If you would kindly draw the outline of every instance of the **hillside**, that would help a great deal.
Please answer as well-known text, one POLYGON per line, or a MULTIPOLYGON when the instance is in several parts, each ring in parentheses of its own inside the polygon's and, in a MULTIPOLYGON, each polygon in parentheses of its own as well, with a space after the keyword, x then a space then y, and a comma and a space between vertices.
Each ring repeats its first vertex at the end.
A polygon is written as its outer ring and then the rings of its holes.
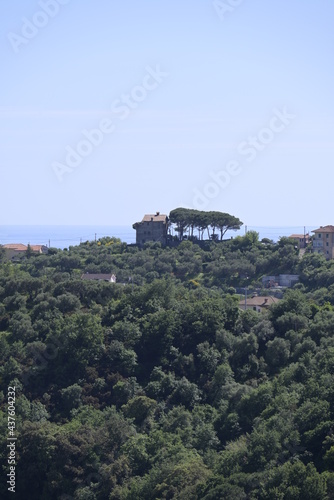
MULTIPOLYGON (((0 262, 1 460, 4 479, 8 472, 8 387, 15 387, 16 476, 16 498, 22 500, 83 499, 87 500, 222 499, 299 499, 334 499, 334 264, 320 256, 306 253, 301 260, 292 242, 283 237, 276 245, 269 241, 259 242, 256 233, 250 232, 245 236, 226 241, 194 243, 185 240, 177 246, 163 248, 159 243, 145 244, 142 249, 127 245, 114 238, 106 238, 64 250, 50 249, 49 255, 31 255, 20 263, 0 262), (263 313, 240 310, 235 288, 260 289, 262 275, 299 274, 301 282, 284 292, 283 299, 263 313), (81 280, 82 273, 115 273, 118 283, 81 280)), ((3 478, 0 491, 1 498, 11 498, 3 478)))

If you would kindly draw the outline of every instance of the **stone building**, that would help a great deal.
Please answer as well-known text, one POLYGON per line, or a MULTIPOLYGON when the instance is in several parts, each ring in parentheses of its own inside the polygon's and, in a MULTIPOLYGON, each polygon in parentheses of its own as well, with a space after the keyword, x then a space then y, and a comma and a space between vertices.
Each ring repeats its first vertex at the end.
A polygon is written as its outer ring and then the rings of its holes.
POLYGON ((132 226, 136 231, 136 245, 142 245, 147 242, 160 242, 165 246, 167 242, 168 220, 167 215, 161 214, 157 211, 156 214, 145 214, 141 222, 137 222, 132 226))

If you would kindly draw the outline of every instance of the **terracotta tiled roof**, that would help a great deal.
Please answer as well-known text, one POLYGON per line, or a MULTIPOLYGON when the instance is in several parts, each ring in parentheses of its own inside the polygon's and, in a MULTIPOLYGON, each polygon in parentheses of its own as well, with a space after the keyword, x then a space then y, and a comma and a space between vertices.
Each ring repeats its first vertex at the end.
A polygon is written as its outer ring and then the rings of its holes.
MULTIPOLYGON (((272 296, 257 296, 255 297, 247 298, 247 306, 270 307, 269 306, 275 303, 279 302, 280 299, 277 298, 272 296)), ((245 305, 245 300, 243 300, 239 302, 240 307, 245 305)))
MULTIPOLYGON (((23 244, 6 244, 2 246, 4 247, 3 248, 12 250, 25 252, 28 248, 29 247, 23 244)), ((37 252, 39 253, 44 249, 42 248, 46 249, 48 248, 44 245, 30 245, 30 247, 33 252, 37 252)))
POLYGON ((153 219, 154 222, 166 222, 167 216, 167 215, 166 215, 158 213, 154 214, 145 214, 142 220, 142 222, 149 222, 153 219))
POLYGON ((43 247, 43 245, 30 245, 32 251, 40 252, 43 247))
POLYGON ((15 250, 20 251, 25 251, 27 250, 27 246, 22 244, 6 244, 2 246, 4 247, 3 248, 15 250))
POLYGON ((334 226, 332 225, 326 225, 328 226, 324 226, 312 231, 312 232, 319 233, 334 233, 334 226))
POLYGON ((309 237, 309 234, 305 234, 305 237, 304 234, 293 234, 288 237, 290 238, 299 239, 303 239, 304 237, 307 238, 309 237))

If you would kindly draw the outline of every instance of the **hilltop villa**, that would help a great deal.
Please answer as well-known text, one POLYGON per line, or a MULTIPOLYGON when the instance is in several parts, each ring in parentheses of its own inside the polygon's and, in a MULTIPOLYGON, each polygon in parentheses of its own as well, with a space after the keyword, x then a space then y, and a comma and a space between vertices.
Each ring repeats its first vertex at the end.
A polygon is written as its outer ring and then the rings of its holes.
POLYGON ((145 214, 141 222, 137 222, 133 224, 133 227, 136 231, 136 245, 142 245, 147 242, 160 242, 165 246, 167 242, 168 216, 160 213, 161 212, 156 212, 156 214, 145 214))

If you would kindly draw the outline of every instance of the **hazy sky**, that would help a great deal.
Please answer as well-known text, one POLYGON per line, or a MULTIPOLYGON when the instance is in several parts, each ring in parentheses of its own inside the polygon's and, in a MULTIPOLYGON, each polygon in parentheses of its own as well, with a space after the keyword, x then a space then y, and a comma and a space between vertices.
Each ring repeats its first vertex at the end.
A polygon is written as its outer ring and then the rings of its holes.
POLYGON ((333 200, 334 106, 333 92, 334 0, 139 0, 118 1, 114 0, 5 0, 0 3, 1 31, 2 91, 0 97, 1 157, 1 224, 130 224, 155 211, 166 213, 179 206, 231 212, 249 225, 334 225, 333 200))

